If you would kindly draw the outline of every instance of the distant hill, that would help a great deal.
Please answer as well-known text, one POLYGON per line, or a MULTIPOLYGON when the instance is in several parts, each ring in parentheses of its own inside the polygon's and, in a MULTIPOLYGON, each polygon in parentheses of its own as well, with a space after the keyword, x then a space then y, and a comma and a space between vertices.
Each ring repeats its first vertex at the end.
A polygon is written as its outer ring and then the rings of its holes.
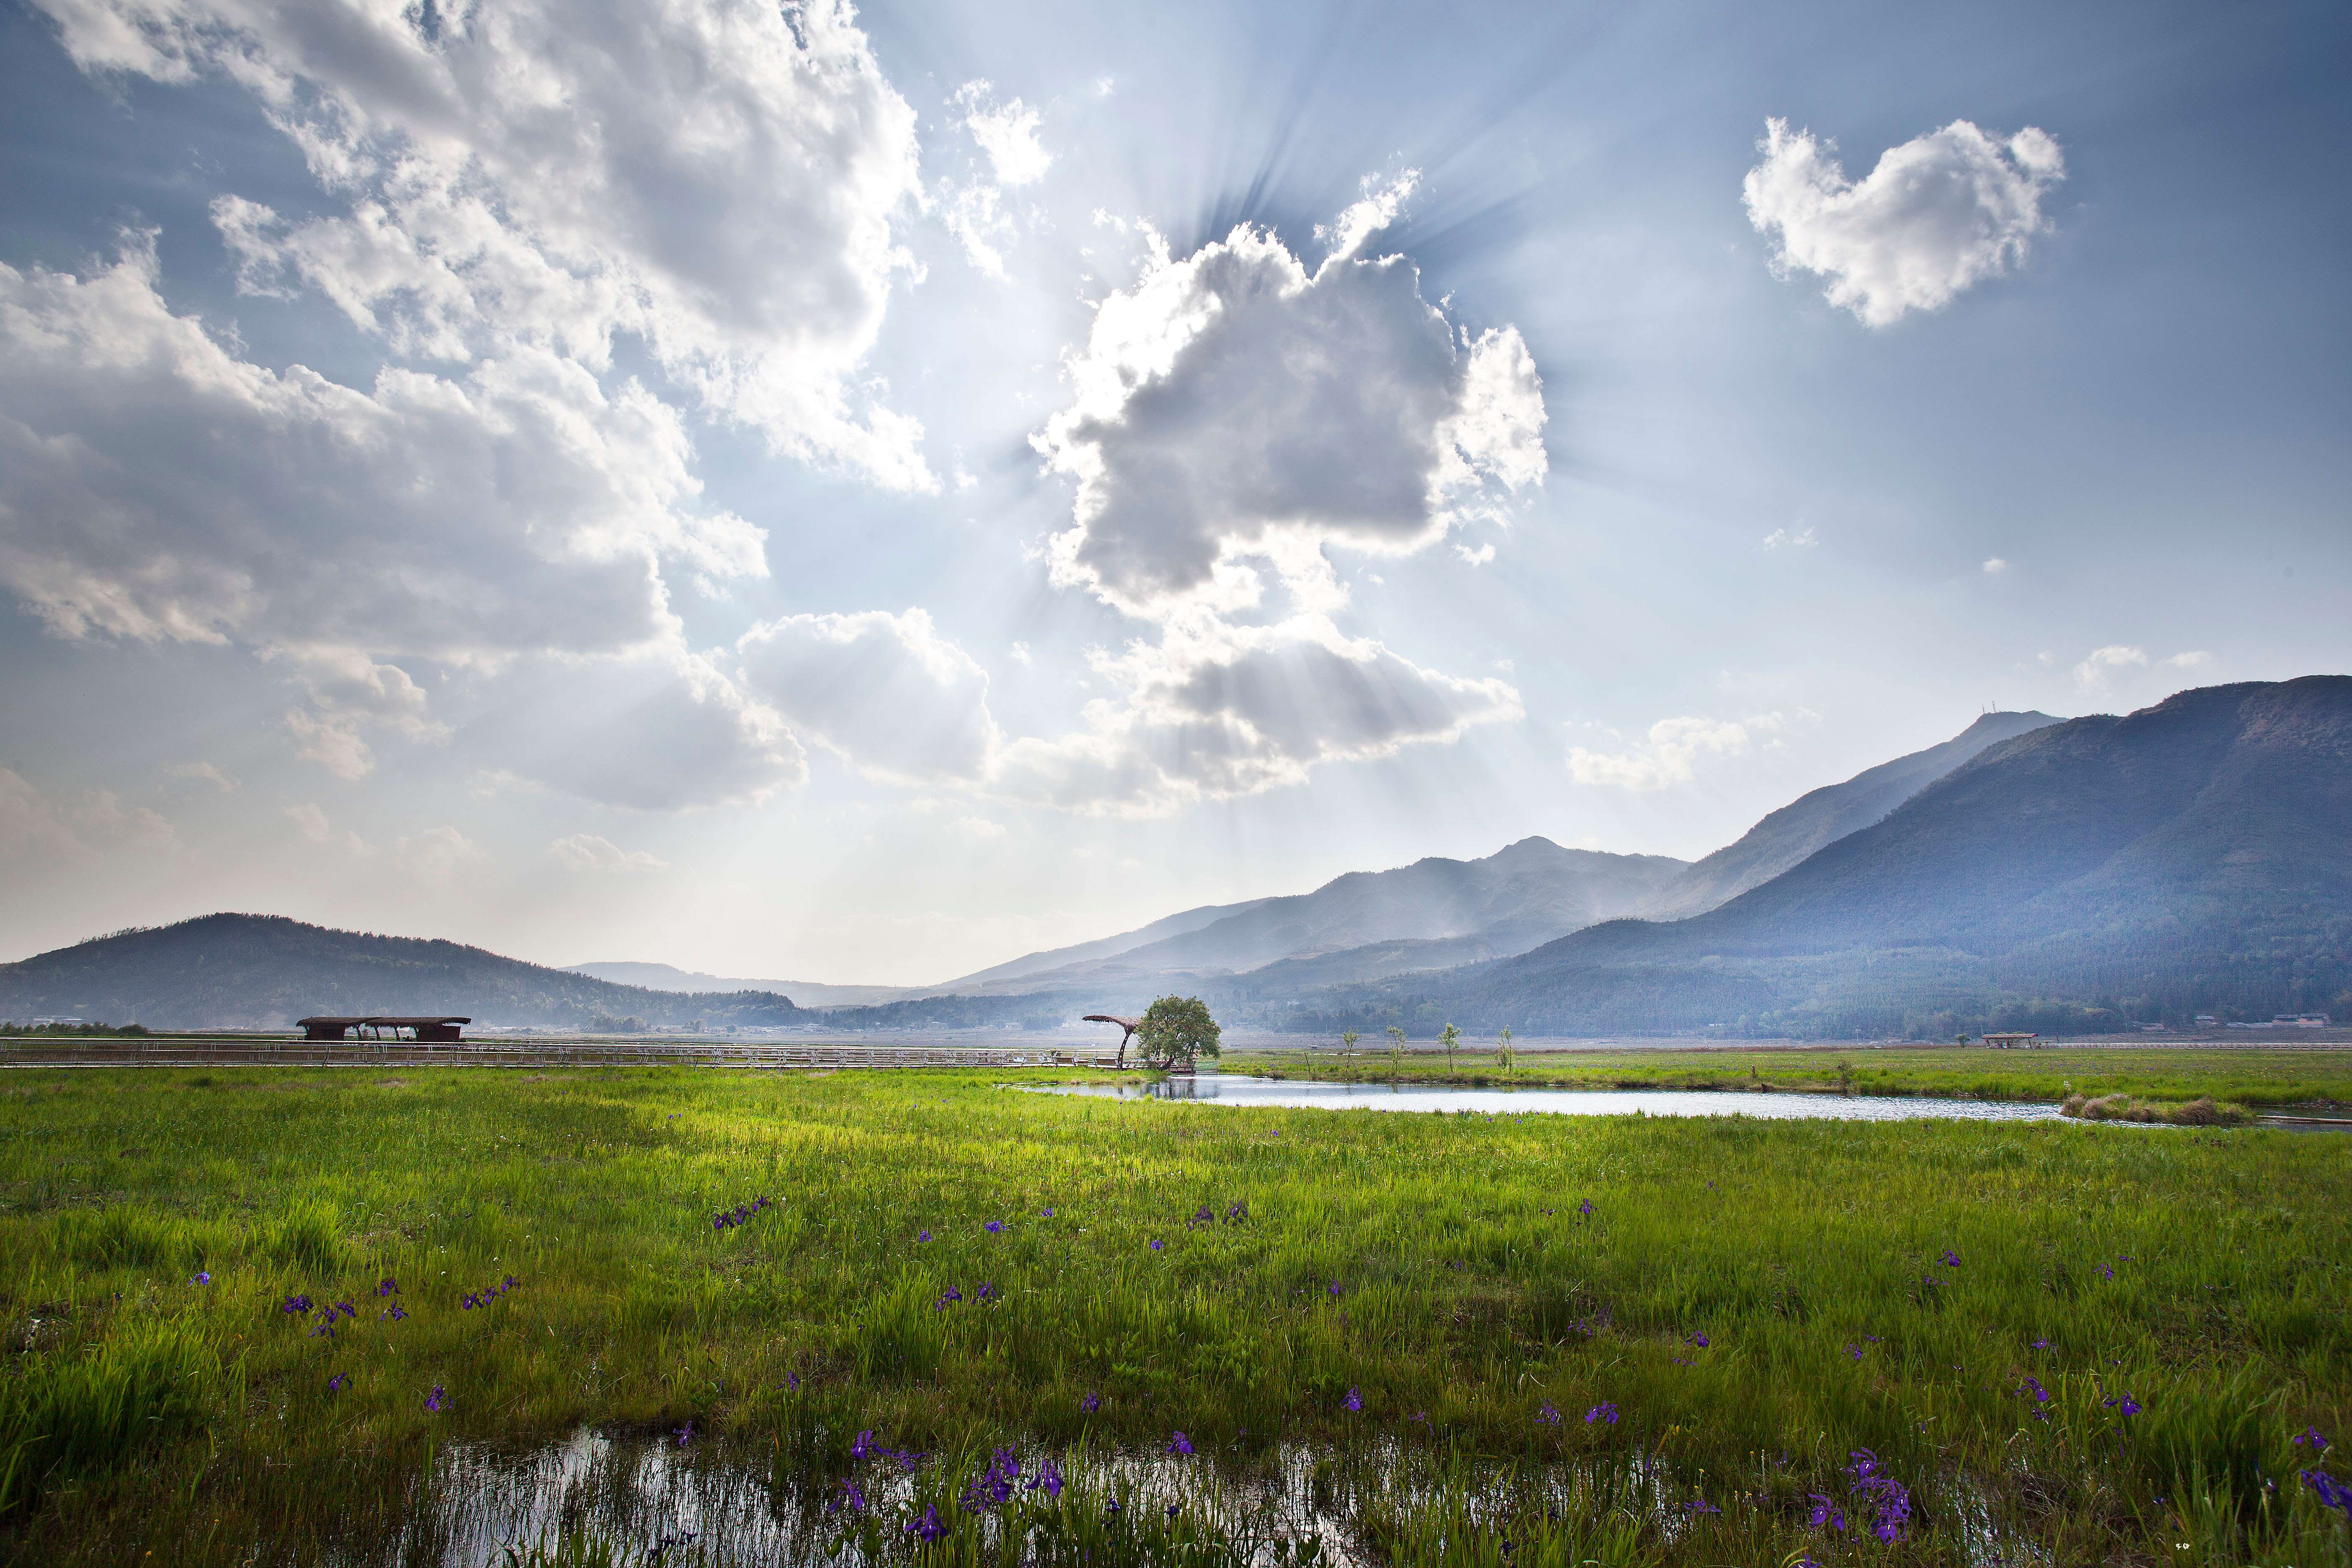
POLYGON ((1420 967, 1526 949, 1569 931, 1641 909, 1688 865, 1674 858, 1567 849, 1543 837, 1528 837, 1476 861, 1431 858, 1391 870, 1346 874, 1310 892, 1190 911, 1123 938, 1024 960, 941 987, 947 991, 1044 991, 1127 994, 1177 976, 1198 984, 1205 977, 1237 974, 1302 958, 1323 958, 1318 976, 1354 978, 1393 973, 1396 962, 1420 967), (1416 943, 1454 942, 1454 946, 1423 952, 1416 943), (1041 967, 1033 960, 1066 956, 1062 963, 1041 967))
POLYGON ((68 1016, 160 1027, 287 1027, 305 1015, 456 1014, 490 1024, 588 1027, 599 1018, 635 1018, 648 1025, 792 1025, 808 1016, 786 997, 763 992, 686 995, 612 983, 518 961, 455 942, 336 931, 271 915, 218 914, 96 939, 0 966, 0 1018, 68 1016))
POLYGON ((1956 738, 1867 770, 1844 783, 1814 790, 1764 817, 1740 839, 1695 863, 1642 913, 1651 919, 1675 920, 1709 910, 1791 868, 1831 844, 1879 821, 1920 791, 1998 742, 2061 721, 2041 712, 1985 713, 1956 738))
POLYGON ((1711 911, 1685 921, 1603 923, 1512 958, 1295 1000, 1293 1026, 1319 1028, 1400 1016, 1416 1029, 1442 1021, 1564 1033, 1706 1030, 1840 1034, 1941 1033, 1953 1023, 2044 1016, 2055 1026, 2126 1026, 2131 1019, 2352 1007, 2352 677, 2317 677, 2190 690, 2126 717, 2094 716, 2037 729, 1988 747, 1885 816, 1711 911))
POLYGON ((702 994, 760 991, 791 995, 803 1009, 893 1002, 913 994, 911 988, 877 985, 839 984, 755 978, 726 977, 683 970, 660 963, 614 961, 566 965, 566 972, 622 984, 659 991, 702 994))

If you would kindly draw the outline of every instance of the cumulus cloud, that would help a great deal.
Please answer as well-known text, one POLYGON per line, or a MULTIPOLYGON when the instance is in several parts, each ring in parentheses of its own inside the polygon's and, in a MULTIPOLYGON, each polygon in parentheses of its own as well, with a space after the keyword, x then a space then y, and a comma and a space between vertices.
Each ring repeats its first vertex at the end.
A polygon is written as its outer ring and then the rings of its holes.
POLYGON ((1053 159, 1040 140, 1041 112, 1015 98, 1000 105, 995 100, 992 85, 982 79, 968 83, 956 93, 952 105, 960 111, 962 123, 985 155, 998 183, 1010 188, 1040 181, 1053 159))
POLYGON ((672 811, 759 801, 806 779, 805 757, 801 744, 775 712, 742 689, 714 658, 663 649, 626 659, 544 659, 520 666, 499 681, 498 703, 463 727, 453 742, 459 756, 499 783, 556 791, 600 803, 652 811, 672 811))
POLYGON ((223 794, 233 793, 241 787, 238 780, 226 774, 212 763, 205 762, 192 762, 170 765, 164 771, 169 777, 210 784, 223 794))
POLYGON ((2189 650, 2170 656, 2164 661, 2168 665, 2184 670, 2203 668, 2211 662, 2212 655, 2207 650, 2189 650))
POLYGON ((945 177, 939 183, 939 209, 943 222, 976 268, 992 277, 1006 277, 1004 251, 1015 237, 1019 224, 1004 192, 1040 181, 1053 161, 1040 138, 1042 114, 1018 99, 998 103, 992 84, 982 79, 965 84, 950 100, 954 122, 966 131, 982 155, 966 177, 945 177))
MULTIPOLYGON (((1545 479, 1542 381, 1516 328, 1469 332, 1421 296, 1417 270, 1402 256, 1371 257, 1371 240, 1400 214, 1417 175, 1380 182, 1318 235, 1330 249, 1312 271, 1273 235, 1244 226, 1180 260, 1155 234, 1138 281, 1100 302, 1087 344, 1065 357, 1073 401, 1032 438, 1049 468, 1076 480, 1072 525, 1047 543, 1052 581, 1093 595, 1156 631, 1092 662, 1117 695, 1090 702, 1079 731, 1006 744, 995 786, 1010 795, 1085 811, 1144 813, 1297 783, 1323 763, 1387 757, 1407 744, 1450 742, 1470 726, 1520 717, 1519 695, 1502 680, 1456 678, 1420 667, 1370 638, 1347 637, 1336 622, 1349 597, 1328 552, 1338 548, 1397 558, 1426 549, 1474 518, 1507 521, 1510 498, 1545 479), (1265 621, 1269 580, 1288 600, 1280 618, 1265 621)), ((1457 549, 1474 565, 1494 558, 1487 544, 1457 549)))
POLYGON ((452 11, 427 6, 268 5, 250 0, 42 0, 85 71, 140 73, 166 82, 220 77, 249 89, 348 212, 298 222, 232 196, 215 214, 249 288, 267 291, 298 277, 403 353, 465 361, 539 349, 604 370, 618 335, 640 339, 669 376, 714 413, 760 428, 778 451, 853 465, 892 487, 929 488, 916 426, 856 389, 856 371, 877 335, 894 275, 912 264, 892 232, 897 214, 919 199, 914 112, 883 76, 846 0, 793 5, 534 1, 452 11))
POLYGON ((2000 575, 2005 574, 2010 568, 2010 564, 2005 559, 1995 556, 1989 558, 1982 563, 1981 571, 1988 575, 2000 575))
POLYGON ((2000 141, 1962 120, 1886 151, 1866 179, 1850 182, 1835 156, 1835 145, 1776 118, 1768 121, 1761 162, 1747 174, 1743 186, 1747 210, 1756 230, 1776 239, 1775 272, 1810 271, 1827 279, 1826 299, 1874 328, 1890 325, 1910 310, 1937 310, 1978 281, 2024 259, 2032 237, 2049 227, 2042 202, 2063 177, 2063 159, 2056 140, 2032 127, 2000 141))
POLYGON ((737 645, 746 684, 794 727, 877 775, 907 782, 981 781, 992 766, 1001 737, 986 703, 988 675, 961 647, 939 636, 927 612, 912 608, 904 614, 798 615, 753 627, 737 645))
POLYGON ((1600 752, 1579 747, 1570 749, 1567 760, 1570 775, 1578 784, 1647 793, 1691 782, 1703 757, 1737 755, 1748 751, 1756 734, 1781 729, 1788 721, 1776 711, 1739 721, 1720 721, 1700 715, 1663 719, 1650 727, 1643 742, 1619 752, 1600 752))
POLYGON ((66 865, 113 848, 152 854, 173 847, 178 837, 168 821, 148 807, 127 805, 118 793, 101 789, 88 790, 72 799, 54 799, 15 771, 0 767, 0 863, 66 865))
POLYGON ((1809 526, 1793 531, 1786 528, 1777 528, 1761 541, 1765 549, 1776 549, 1783 547, 1806 548, 1814 546, 1818 543, 1815 529, 1809 526))
POLYGON ((2078 684, 2088 690, 2105 690, 2115 674, 2135 668, 2145 668, 2150 660, 2144 648, 2127 645, 2110 645, 2094 650, 2074 668, 2073 674, 2078 684))
MULTIPOLYGON (((1245 226, 1180 260, 1157 245, 1137 284, 1101 301, 1087 345, 1066 361, 1075 398, 1033 439, 1050 468, 1076 481, 1074 525, 1050 542, 1055 582, 1093 592, 1131 614, 1157 618, 1188 597, 1228 612, 1255 604, 1262 587, 1252 557, 1289 569, 1332 545, 1388 556, 1412 553, 1546 475, 1541 381, 1517 330, 1502 326, 1471 337, 1420 295, 1418 270, 1402 257, 1362 257, 1373 232, 1362 216, 1340 221, 1333 251, 1312 273, 1273 235, 1245 226)), ((1375 214, 1395 205, 1367 196, 1375 214)))
POLYGON ((581 872, 614 872, 664 869, 669 863, 647 852, 625 850, 599 836, 583 833, 555 839, 549 845, 550 852, 570 869, 581 872))

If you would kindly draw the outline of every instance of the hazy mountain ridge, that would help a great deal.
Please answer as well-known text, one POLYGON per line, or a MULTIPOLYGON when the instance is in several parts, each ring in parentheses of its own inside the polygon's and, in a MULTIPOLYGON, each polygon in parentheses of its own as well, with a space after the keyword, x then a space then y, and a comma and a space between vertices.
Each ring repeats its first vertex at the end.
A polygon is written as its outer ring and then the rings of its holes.
POLYGON ((621 984, 670 993, 717 994, 758 991, 792 996, 803 1009, 887 1003, 919 994, 917 987, 828 984, 749 977, 730 977, 683 970, 666 963, 610 960, 562 966, 565 972, 621 984))
POLYGON ((596 1017, 636 1018, 652 1025, 793 1024, 807 1016, 785 996, 759 992, 688 995, 613 984, 442 940, 404 938, 332 930, 275 916, 224 913, 95 939, 0 966, 0 1018, 69 1016, 165 1027, 287 1027, 303 1015, 465 1015, 485 1024, 585 1026, 596 1017))
POLYGON ((2127 717, 2095 716, 2035 730, 1988 747, 1877 821, 1712 911, 1675 922, 1628 921, 1601 924, 1517 956, 1391 984, 1337 989, 1292 1007, 1296 1026, 1320 1028, 1395 1015, 1570 1032, 1656 1028, 1801 1032, 1843 1017, 1896 1030, 1907 1020, 1968 1016, 2055 997, 2126 1015, 2179 1016, 2193 1009, 2328 1009, 2352 981, 2352 677, 2189 690, 2127 717))
POLYGON ((1925 788, 2001 741, 2062 721, 2049 715, 2030 711, 1986 713, 1954 739, 1874 767, 1842 783, 1814 790, 1764 817, 1738 841, 1700 859, 1642 914, 1653 919, 1674 920, 1703 913, 1790 869, 1826 847, 1879 821, 1925 788))

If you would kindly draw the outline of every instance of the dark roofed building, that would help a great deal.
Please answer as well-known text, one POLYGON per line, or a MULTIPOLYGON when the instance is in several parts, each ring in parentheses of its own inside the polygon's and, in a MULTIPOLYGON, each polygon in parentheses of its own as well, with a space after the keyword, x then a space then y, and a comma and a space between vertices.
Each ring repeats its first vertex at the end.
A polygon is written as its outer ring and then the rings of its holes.
POLYGON ((452 1043, 461 1041, 461 1026, 471 1022, 470 1016, 314 1016, 297 1020, 310 1041, 330 1041, 350 1039, 357 1030, 362 1037, 403 1039, 402 1030, 409 1031, 406 1037, 421 1042, 452 1043))

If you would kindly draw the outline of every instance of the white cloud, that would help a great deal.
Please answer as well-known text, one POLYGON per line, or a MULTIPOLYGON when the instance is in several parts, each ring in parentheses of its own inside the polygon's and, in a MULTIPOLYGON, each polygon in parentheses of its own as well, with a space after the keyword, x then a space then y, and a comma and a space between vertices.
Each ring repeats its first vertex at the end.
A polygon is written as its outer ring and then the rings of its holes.
POLYGON ((1794 531, 1785 528, 1777 528, 1762 541, 1764 549, 1775 549, 1782 547, 1807 548, 1818 544, 1814 527, 1809 526, 1794 531))
POLYGON ((1312 274, 1273 235, 1245 226, 1180 260, 1157 243, 1138 283, 1102 300, 1085 347, 1066 360, 1075 397, 1033 440, 1052 468, 1076 480, 1074 526, 1051 540, 1054 578, 1142 616, 1161 617, 1189 598, 1227 612, 1255 604, 1262 585, 1248 559, 1268 560, 1290 576, 1329 544, 1389 555, 1412 554, 1545 476, 1541 381, 1516 328, 1457 334, 1443 311, 1420 297, 1418 270, 1400 256, 1366 260, 1356 254, 1370 237, 1360 218, 1342 221, 1350 248, 1338 249, 1312 274))
MULTIPOLYGON (((1101 301, 1086 346, 1065 356, 1074 400, 1032 439, 1051 468, 1076 480, 1072 526, 1049 541, 1050 576, 1155 626, 1157 637, 1091 661, 1118 695, 1088 703, 1082 731, 1006 744, 993 786, 1010 795, 1085 811, 1141 814, 1298 783, 1318 764, 1389 756, 1406 744, 1451 742, 1470 725, 1520 718, 1519 694, 1505 681, 1447 677, 1338 628, 1349 595, 1326 552, 1339 547, 1397 558, 1427 549, 1469 519, 1505 521, 1508 498, 1545 479, 1542 383, 1517 330, 1461 331, 1420 294, 1418 271, 1401 256, 1366 259, 1372 237, 1396 217, 1416 178, 1410 174, 1366 185, 1364 197, 1318 233, 1332 249, 1312 273, 1274 236, 1244 226, 1179 260, 1155 233, 1138 282, 1101 301), (1262 621, 1269 576, 1289 601, 1281 619, 1262 621)), ((1460 550, 1473 565, 1493 558, 1492 544, 1460 550)))
POLYGON ((2005 559, 1995 556, 1989 558, 1982 563, 1981 571, 1990 575, 2001 575, 2010 570, 2010 564, 2005 559))
POLYGON ((1040 181, 1053 161, 1040 139, 1041 113, 1016 98, 1001 104, 995 100, 993 86, 983 79, 966 83, 954 96, 953 106, 961 111, 961 121, 987 158, 998 184, 1011 188, 1040 181))
POLYGON ((61 865, 85 860, 99 853, 119 849, 147 856, 172 848, 179 841, 170 823, 147 806, 126 806, 120 794, 103 789, 87 790, 71 802, 52 799, 15 771, 0 767, 0 862, 21 868, 28 863, 61 865))
POLYGON ((395 706, 400 670, 360 670, 351 649, 477 660, 530 648, 617 651, 672 636, 660 564, 671 560, 712 575, 764 574, 761 531, 729 513, 702 510, 679 419, 632 382, 608 395, 583 368, 541 353, 481 363, 462 383, 387 367, 368 394, 336 384, 299 365, 281 374, 238 360, 158 296, 152 247, 136 245, 89 279, 0 266, 0 578, 58 636, 245 644, 294 651, 297 663, 395 706))
POLYGON ((930 488, 915 423, 869 401, 855 383, 879 329, 894 275, 911 267, 892 223, 919 199, 914 113, 882 75, 845 0, 792 6, 612 0, 575 5, 532 0, 457 12, 349 2, 280 8, 247 0, 44 0, 70 54, 86 71, 131 71, 171 82, 221 76, 251 90, 348 213, 298 223, 232 196, 215 214, 249 289, 269 291, 290 271, 403 353, 463 361, 540 350, 604 370, 616 336, 640 338, 671 379, 714 413, 760 428, 778 451, 851 465, 896 488, 930 488))
POLYGON ((1665 718, 1651 726, 1643 742, 1620 752, 1607 753, 1572 747, 1566 759, 1570 777, 1578 784, 1649 793, 1693 781, 1702 757, 1738 755, 1748 751, 1756 733, 1780 729, 1787 721, 1776 711, 1737 721, 1697 716, 1665 718))
POLYGON ((1008 837, 1008 829, 997 822, 978 816, 967 816, 956 819, 950 824, 951 827, 975 839, 982 841, 1002 841, 1008 837))
POLYGON ((1001 736, 987 706, 988 675, 961 648, 939 636, 927 612, 912 608, 904 614, 798 615, 756 626, 740 639, 737 649, 747 686, 795 727, 877 775, 907 782, 982 780, 992 767, 1001 736))
POLYGON ((609 872, 666 869, 669 863, 647 852, 624 850, 602 837, 583 833, 555 839, 549 846, 550 852, 572 870, 582 872, 609 872))
POLYGON ((2113 675, 2129 668, 2145 667, 2150 662, 2145 650, 2137 647, 2124 645, 2110 645, 2094 650, 2074 668, 2073 674, 2078 684, 2088 690, 2105 690, 2113 675))
POLYGON ((1969 121, 1959 121, 1885 152, 1866 179, 1851 183, 1834 156, 1835 145, 1771 118, 1759 148, 1764 159, 1744 178, 1744 198, 1752 225, 1776 238, 1775 273, 1806 270, 1827 278, 1826 298, 1874 328, 1889 325, 1911 310, 1937 310, 1971 285, 2024 259, 2032 237, 2048 227, 2042 201, 2063 177, 2063 159, 2056 141, 2031 126, 1998 142, 1969 121))
POLYGON ((1456 542, 1453 547, 1454 553, 1464 562, 1474 568, 1493 563, 1496 554, 1496 547, 1490 542, 1473 548, 1456 542))
POLYGON ((2185 670, 2202 668, 2211 663, 2212 655, 2207 650, 2190 650, 2169 656, 2164 662, 2175 668, 2185 670))
POLYGON ((205 762, 192 762, 170 765, 164 771, 169 777, 209 784, 224 794, 233 793, 241 787, 238 780, 225 773, 212 763, 205 762))
POLYGON ((803 749, 778 716, 708 657, 662 649, 632 658, 533 660, 516 668, 499 684, 499 702, 462 728, 454 744, 460 756, 501 783, 547 788, 599 803, 654 812, 759 801, 806 779, 803 749))
POLYGON ((323 810, 313 803, 301 803, 284 809, 305 842, 320 847, 335 846, 355 858, 381 862, 426 883, 444 883, 467 864, 485 858, 484 852, 455 826, 441 826, 394 840, 388 847, 373 846, 353 830, 337 831, 323 810))

